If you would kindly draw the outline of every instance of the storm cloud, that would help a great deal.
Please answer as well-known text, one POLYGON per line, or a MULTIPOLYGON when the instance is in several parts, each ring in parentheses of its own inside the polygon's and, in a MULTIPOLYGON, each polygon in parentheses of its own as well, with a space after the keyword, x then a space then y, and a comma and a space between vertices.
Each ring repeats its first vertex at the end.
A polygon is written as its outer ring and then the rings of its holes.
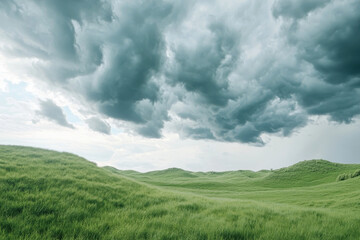
MULTIPOLYGON (((28 70, 31 75, 53 88, 75 97, 88 109, 123 123, 133 131, 146 137, 161 137, 163 129, 177 132, 185 138, 206 139, 264 145, 263 134, 273 134, 288 136, 308 123, 310 116, 325 115, 331 120, 342 123, 350 123, 360 112, 360 8, 357 0, 335 0, 297 1, 293 0, 243 1, 183 1, 179 3, 167 0, 103 1, 99 0, 67 1, 32 1, 8 0, 0 2, 0 51, 10 58, 34 60, 28 70)), ((109 134, 110 128, 104 123, 90 118, 87 122, 93 130, 109 134)), ((56 122, 68 125, 64 116, 57 112, 56 122)), ((51 115, 44 107, 41 112, 46 116, 51 115)))
POLYGON ((329 114, 333 120, 341 122, 350 122, 353 117, 359 113, 360 108, 359 104, 360 100, 359 90, 360 84, 360 15, 358 14, 360 10, 360 6, 357 1, 353 0, 341 1, 313 1, 312 3, 306 1, 301 4, 293 3, 301 13, 291 11, 287 12, 287 7, 291 2, 284 4, 285 1, 277 1, 274 10, 274 16, 280 18, 289 23, 284 32, 288 40, 289 44, 297 49, 296 57, 304 62, 310 68, 307 72, 308 74, 301 79, 301 86, 296 92, 298 103, 307 110, 308 114, 321 115, 329 114))

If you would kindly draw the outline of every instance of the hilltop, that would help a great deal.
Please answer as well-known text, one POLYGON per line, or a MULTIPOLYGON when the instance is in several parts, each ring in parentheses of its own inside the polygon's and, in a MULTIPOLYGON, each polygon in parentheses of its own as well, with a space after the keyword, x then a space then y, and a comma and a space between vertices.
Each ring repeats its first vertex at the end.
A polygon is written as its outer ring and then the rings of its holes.
POLYGON ((165 170, 142 173, 131 171, 122 171, 109 167, 101 168, 81 157, 71 154, 27 147, 11 146, 0 146, 0 239, 358 239, 360 232, 358 225, 360 205, 358 200, 360 196, 359 177, 352 178, 345 181, 336 181, 336 175, 343 173, 351 173, 360 168, 357 164, 337 164, 322 160, 304 161, 289 167, 276 170, 254 172, 250 171, 208 172, 192 172, 174 168, 165 170))

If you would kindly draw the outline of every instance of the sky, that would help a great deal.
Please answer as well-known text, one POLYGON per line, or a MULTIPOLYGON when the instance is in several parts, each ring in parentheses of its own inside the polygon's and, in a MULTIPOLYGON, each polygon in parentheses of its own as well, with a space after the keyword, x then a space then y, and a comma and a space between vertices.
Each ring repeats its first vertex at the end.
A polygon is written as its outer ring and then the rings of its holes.
POLYGON ((121 169, 144 171, 177 167, 194 171, 221 171, 243 169, 258 170, 285 167, 302 160, 321 159, 345 163, 360 163, 360 5, 358 0, 243 0, 239 1, 221 0, 172 1, 168 0, 80 0, 76 1, 34 0, 0 0, 0 144, 26 145, 76 153, 101 166, 108 165, 121 169))

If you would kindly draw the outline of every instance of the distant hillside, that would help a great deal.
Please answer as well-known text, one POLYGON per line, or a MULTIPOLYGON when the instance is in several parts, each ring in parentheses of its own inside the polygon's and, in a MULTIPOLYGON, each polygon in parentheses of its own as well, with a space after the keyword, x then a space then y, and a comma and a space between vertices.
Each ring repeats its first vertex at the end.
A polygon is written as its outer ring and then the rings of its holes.
POLYGON ((322 184, 335 182, 338 175, 344 173, 350 173, 356 169, 360 169, 360 164, 344 164, 334 163, 324 160, 305 160, 291 166, 275 170, 263 170, 256 172, 248 170, 244 170, 221 172, 195 172, 187 171, 177 168, 172 168, 164 170, 141 173, 134 171, 123 171, 114 169, 115 172, 146 182, 153 183, 157 185, 166 185, 183 186, 188 184, 198 186, 202 183, 210 182, 216 180, 217 186, 222 183, 224 185, 245 184, 252 186, 259 186, 277 188, 299 187, 312 186, 322 184))
POLYGON ((289 167, 279 169, 274 171, 265 178, 263 183, 267 186, 280 187, 310 186, 334 182, 339 174, 346 172, 351 172, 355 170, 360 168, 360 164, 344 164, 334 163, 324 160, 309 160, 305 161, 302 161, 289 167))
POLYGON ((190 172, 179 169, 171 169, 146 173, 138 173, 134 171, 120 171, 111 167, 99 168, 93 163, 73 154, 26 147, 0 145, 0 239, 82 239, 86 240, 103 239, 227 239, 357 239, 360 234, 359 224, 360 204, 359 176, 345 181, 335 181, 334 176, 343 171, 353 172, 359 165, 336 164, 321 160, 301 162, 290 167, 272 171, 234 171, 219 173, 190 172))
MULTIPOLYGON (((356 201, 359 192, 355 185, 360 178, 355 179, 350 182, 344 183, 337 182, 337 176, 344 173, 349 174, 353 173, 360 168, 360 164, 344 164, 334 163, 324 160, 308 160, 297 163, 291 166, 275 170, 263 170, 256 172, 244 170, 221 172, 193 172, 176 169, 176 174, 172 175, 168 174, 171 170, 156 171, 147 173, 129 172, 114 169, 114 173, 127 176, 135 180, 172 191, 188 193, 214 198, 223 197, 230 199, 241 199, 261 201, 266 202, 289 203, 295 203, 302 206, 324 206, 331 207, 348 206, 356 201), (351 184, 352 187, 343 187, 347 184, 351 184), (186 177, 186 175, 191 175, 191 177, 186 177), (323 198, 326 194, 327 198, 323 198)), ((360 204, 356 204, 351 207, 360 208, 360 204)))
POLYGON ((153 176, 158 176, 176 178, 194 178, 198 177, 197 175, 192 173, 193 172, 182 170, 184 169, 176 168, 169 168, 169 169, 158 171, 154 171, 145 173, 145 175, 150 177, 153 176))

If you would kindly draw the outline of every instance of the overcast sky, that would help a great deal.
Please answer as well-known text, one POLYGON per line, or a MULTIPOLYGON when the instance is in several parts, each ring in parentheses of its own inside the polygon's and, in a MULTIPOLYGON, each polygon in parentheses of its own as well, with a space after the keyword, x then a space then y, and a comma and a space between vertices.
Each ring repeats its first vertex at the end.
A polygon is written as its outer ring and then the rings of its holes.
POLYGON ((360 163, 360 5, 358 0, 209 0, 205 1, 139 0, 126 1, 98 0, 5 0, 0 2, 0 144, 28 145, 76 153, 101 165, 109 165, 122 169, 132 169, 143 171, 176 167, 197 171, 217 171, 243 169, 257 170, 284 167, 302 160, 320 158, 337 162, 360 163))

